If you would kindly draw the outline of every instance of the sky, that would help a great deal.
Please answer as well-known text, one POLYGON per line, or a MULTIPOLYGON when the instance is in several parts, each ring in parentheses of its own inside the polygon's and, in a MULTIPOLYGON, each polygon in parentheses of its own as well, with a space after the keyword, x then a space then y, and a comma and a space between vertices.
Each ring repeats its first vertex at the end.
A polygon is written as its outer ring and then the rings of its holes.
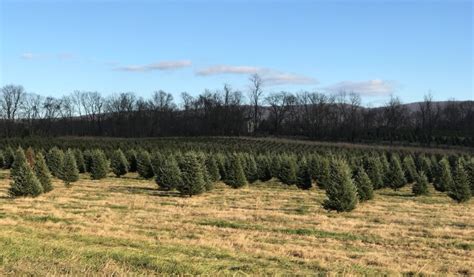
POLYGON ((0 0, 0 86, 11 84, 23 85, 28 92, 59 97, 75 90, 98 91, 105 95, 123 92, 135 92, 138 96, 149 97, 152 92, 160 89, 172 93, 177 100, 183 91, 196 95, 207 89, 221 89, 225 83, 245 93, 249 90, 249 75, 257 73, 263 78, 265 93, 284 91, 296 92, 303 91, 330 93, 342 91, 360 93, 365 105, 380 105, 392 95, 399 96, 403 102, 421 101, 426 93, 431 93, 436 100, 474 100, 473 79, 473 1, 452 0, 440 1, 416 0, 356 1, 270 1, 266 0, 218 1, 106 1, 0 0))

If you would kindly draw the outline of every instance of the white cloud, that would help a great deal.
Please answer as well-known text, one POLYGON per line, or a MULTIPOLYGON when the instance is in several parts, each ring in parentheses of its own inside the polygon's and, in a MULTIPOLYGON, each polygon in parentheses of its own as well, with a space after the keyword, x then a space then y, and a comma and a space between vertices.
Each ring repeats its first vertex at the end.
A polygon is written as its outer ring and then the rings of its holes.
POLYGON ((360 93, 358 94, 369 96, 377 96, 388 95, 394 92, 397 86, 396 82, 377 79, 362 81, 344 81, 334 84, 330 86, 326 87, 326 90, 333 92, 337 92, 342 91, 360 93))
POLYGON ((261 67, 251 66, 242 66, 220 65, 216 65, 205 68, 200 69, 196 71, 196 75, 203 76, 217 75, 224 74, 241 74, 245 75, 254 74, 260 74, 265 84, 270 86, 273 85, 280 85, 297 84, 301 85, 312 84, 316 84, 318 80, 306 76, 294 74, 292 73, 282 72, 278 70, 261 67))
POLYGON ((179 60, 177 61, 165 61, 143 65, 137 65, 119 66, 114 68, 114 70, 122 71, 137 72, 147 72, 157 70, 172 70, 191 66, 192 62, 188 60, 179 60))
POLYGON ((41 57, 41 55, 36 54, 29 52, 25 52, 27 53, 23 53, 19 56, 23 59, 27 60, 31 60, 41 57))

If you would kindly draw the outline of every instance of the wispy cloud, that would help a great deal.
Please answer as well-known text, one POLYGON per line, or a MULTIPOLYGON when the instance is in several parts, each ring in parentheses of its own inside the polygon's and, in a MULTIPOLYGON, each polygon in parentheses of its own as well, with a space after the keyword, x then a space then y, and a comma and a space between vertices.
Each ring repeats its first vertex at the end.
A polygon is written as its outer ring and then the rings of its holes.
POLYGON ((315 84, 319 82, 315 79, 310 77, 291 73, 284 72, 277 70, 263 67, 251 66, 214 65, 209 67, 203 68, 196 71, 196 75, 201 76, 205 76, 225 74, 250 75, 248 74, 260 74, 265 84, 270 86, 275 85, 279 85, 298 84, 302 85, 307 84, 315 84))
POLYGON ((114 67, 114 70, 122 71, 135 72, 147 72, 157 70, 173 70, 191 66, 192 62, 189 60, 180 60, 176 61, 162 61, 160 62, 143 65, 136 65, 120 66, 114 67))
POLYGON ((334 84, 330 86, 326 87, 326 90, 333 92, 337 92, 342 91, 359 93, 359 94, 367 96, 379 96, 388 95, 392 93, 396 90, 397 86, 396 82, 392 81, 383 80, 377 79, 362 81, 344 81, 334 84))
POLYGON ((43 57, 43 55, 31 53, 32 52, 25 52, 27 53, 23 53, 19 56, 23 59, 28 60, 32 60, 37 59, 43 57))
POLYGON ((71 53, 61 53, 56 56, 61 60, 70 60, 75 58, 75 55, 71 53))

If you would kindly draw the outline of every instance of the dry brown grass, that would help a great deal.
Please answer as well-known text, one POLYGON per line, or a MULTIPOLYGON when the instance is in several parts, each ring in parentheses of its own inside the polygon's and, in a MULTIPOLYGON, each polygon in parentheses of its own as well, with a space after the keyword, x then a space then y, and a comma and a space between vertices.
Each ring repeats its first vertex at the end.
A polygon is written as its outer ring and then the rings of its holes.
POLYGON ((375 200, 360 205, 351 213, 328 213, 320 207, 325 193, 319 190, 303 191, 276 183, 258 184, 235 190, 219 184, 214 191, 191 198, 184 198, 158 191, 153 181, 138 180, 134 176, 93 181, 84 176, 70 188, 65 188, 60 181, 55 181, 55 190, 36 198, 7 199, 6 192, 10 181, 6 179, 0 180, 0 274, 72 275, 177 273, 234 275, 239 273, 260 274, 309 274, 334 272, 348 274, 397 274, 401 273, 422 274, 474 275, 474 200, 462 205, 456 204, 444 195, 433 191, 428 197, 412 197, 408 186, 397 193, 390 190, 377 191, 375 200))

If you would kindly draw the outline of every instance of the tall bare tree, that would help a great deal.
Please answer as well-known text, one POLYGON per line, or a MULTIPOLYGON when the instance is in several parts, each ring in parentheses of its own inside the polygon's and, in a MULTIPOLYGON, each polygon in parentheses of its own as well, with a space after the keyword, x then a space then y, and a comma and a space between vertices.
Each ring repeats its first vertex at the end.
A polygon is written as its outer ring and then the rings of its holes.
POLYGON ((263 81, 259 74, 255 74, 251 75, 249 79, 250 83, 249 97, 251 105, 252 105, 252 111, 251 115, 253 119, 253 126, 252 130, 254 131, 258 129, 259 124, 261 116, 260 107, 260 101, 263 96, 263 92, 262 88, 263 84, 263 81))

